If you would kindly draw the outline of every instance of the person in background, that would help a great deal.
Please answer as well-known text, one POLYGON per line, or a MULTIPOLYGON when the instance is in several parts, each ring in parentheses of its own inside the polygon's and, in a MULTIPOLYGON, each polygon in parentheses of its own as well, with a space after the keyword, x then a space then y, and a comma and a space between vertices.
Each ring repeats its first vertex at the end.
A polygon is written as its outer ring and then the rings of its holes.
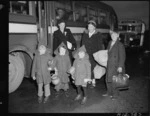
POLYGON ((72 64, 73 61, 73 58, 72 53, 76 48, 77 47, 76 42, 76 41, 73 36, 69 28, 68 30, 66 27, 66 23, 65 20, 61 19, 59 19, 57 25, 58 23, 58 30, 55 31, 53 37, 54 35, 53 44, 53 51, 55 51, 59 45, 63 42, 67 47, 68 52, 69 50, 69 54, 70 58, 72 64))
POLYGON ((39 45, 38 48, 37 52, 35 54, 32 67, 32 71, 31 75, 34 80, 36 79, 36 81, 38 85, 38 101, 39 103, 43 102, 45 103, 48 101, 50 94, 51 96, 50 90, 50 86, 51 78, 49 70, 53 69, 53 65, 50 66, 51 62, 53 62, 52 51, 49 49, 44 46, 46 45, 39 45), (44 101, 43 100, 43 92, 45 95, 44 101), (44 93, 43 90, 43 84, 44 86, 44 93))
POLYGON ((113 75, 117 75, 119 73, 125 73, 125 61, 126 57, 125 48, 123 44, 119 41, 119 33, 116 31, 110 31, 111 39, 113 39, 109 42, 108 46, 107 50, 108 48, 108 59, 107 64, 106 75, 106 79, 107 93, 102 95, 105 96, 110 96, 112 100, 115 100, 119 95, 119 90, 115 88, 115 87, 112 82, 112 79, 113 75))
POLYGON ((82 37, 81 43, 81 47, 83 45, 85 45, 86 51, 87 49, 87 54, 89 55, 89 59, 91 64, 91 72, 92 86, 91 86, 92 88, 95 87, 96 84, 94 76, 93 70, 96 65, 96 61, 94 60, 93 53, 98 52, 96 51, 103 50, 104 48, 103 40, 102 38, 102 34, 96 30, 96 22, 94 20, 90 20, 88 23, 88 30, 85 31, 82 37))

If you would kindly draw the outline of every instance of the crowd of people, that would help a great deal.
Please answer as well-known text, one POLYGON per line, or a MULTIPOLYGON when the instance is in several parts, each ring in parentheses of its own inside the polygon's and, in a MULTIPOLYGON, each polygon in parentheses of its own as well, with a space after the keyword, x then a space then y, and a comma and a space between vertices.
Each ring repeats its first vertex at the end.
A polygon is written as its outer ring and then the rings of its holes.
MULTIPOLYGON (((55 87, 56 93, 55 97, 58 97, 60 94, 60 89, 64 90, 66 97, 69 97, 69 91, 68 93, 69 85, 70 76, 72 79, 74 84, 75 84, 77 91, 77 96, 73 99, 76 101, 82 98, 82 93, 80 92, 83 92, 83 98, 81 102, 81 104, 85 104, 87 101, 87 85, 89 84, 92 89, 96 86, 96 82, 93 71, 97 63, 94 58, 93 54, 101 50, 105 50, 102 35, 101 33, 97 31, 96 27, 97 25, 95 21, 94 20, 90 20, 87 25, 88 27, 86 31, 83 34, 80 47, 77 49, 76 41, 73 36, 71 32, 67 27, 66 29, 66 23, 64 20, 60 20, 57 22, 58 28, 58 30, 54 32, 53 37, 53 51, 47 48, 42 42, 38 44, 37 51, 34 58, 32 68, 32 75, 31 75, 38 85, 38 102, 40 103, 44 102, 45 104, 49 99, 50 94, 51 96, 50 87, 50 83, 55 80, 55 87), (44 86, 44 91, 43 89, 44 86)), ((107 50, 108 50, 108 58, 106 70, 106 77, 107 93, 102 96, 109 96, 113 99, 112 100, 116 99, 119 94, 119 92, 117 89, 113 87, 112 80, 112 76, 118 73, 126 72, 125 71, 125 66, 124 68, 125 58, 125 49, 123 45, 119 40, 119 33, 116 31, 111 31, 110 34, 112 40, 109 42, 107 50)))

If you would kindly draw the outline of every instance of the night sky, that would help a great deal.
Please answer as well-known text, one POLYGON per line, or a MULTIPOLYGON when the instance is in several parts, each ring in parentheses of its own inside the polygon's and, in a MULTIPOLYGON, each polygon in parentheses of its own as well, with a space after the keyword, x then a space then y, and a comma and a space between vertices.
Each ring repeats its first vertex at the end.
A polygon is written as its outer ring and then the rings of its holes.
POLYGON ((118 18, 118 19, 131 18, 143 20, 146 24, 146 29, 149 29, 149 1, 102 1, 105 3, 113 7, 117 14, 118 18))

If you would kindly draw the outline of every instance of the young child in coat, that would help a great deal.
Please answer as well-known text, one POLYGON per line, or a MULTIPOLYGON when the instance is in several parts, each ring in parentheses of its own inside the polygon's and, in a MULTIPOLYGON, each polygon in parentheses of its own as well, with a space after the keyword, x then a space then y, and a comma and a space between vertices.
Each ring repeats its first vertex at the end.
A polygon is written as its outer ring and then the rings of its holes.
POLYGON ((48 100, 50 95, 51 95, 50 90, 50 85, 49 83, 51 82, 51 78, 49 70, 50 70, 53 68, 52 64, 50 68, 49 66, 50 62, 54 61, 53 60, 53 58, 51 54, 52 54, 52 51, 44 46, 45 45, 40 45, 39 44, 38 49, 35 54, 32 67, 32 73, 31 75, 35 81, 35 78, 38 85, 38 102, 41 103, 43 101, 45 104, 48 100), (43 100, 43 92, 45 95, 44 102, 43 100), (44 86, 44 93, 43 90, 43 84, 44 86))
POLYGON ((115 87, 113 83, 112 84, 112 80, 113 76, 118 74, 119 73, 125 73, 125 58, 126 60, 125 48, 123 44, 119 41, 119 33, 116 31, 110 31, 111 37, 112 40, 109 42, 108 46, 107 50, 108 48, 108 59, 107 63, 106 78, 107 93, 102 96, 110 96, 112 100, 114 100, 118 97, 119 93, 119 90, 116 88, 115 87))
POLYGON ((78 100, 81 99, 81 87, 83 90, 83 98, 81 102, 81 104, 85 104, 87 100, 87 82, 90 82, 91 80, 91 65, 89 61, 89 57, 87 53, 86 52, 85 46, 84 45, 78 49, 75 53, 74 56, 75 60, 73 64, 73 67, 70 68, 70 72, 72 76, 72 77, 74 80, 74 82, 77 88, 77 95, 75 99, 76 102, 78 100))
POLYGON ((57 74, 57 75, 60 79, 60 83, 56 85, 55 86, 56 92, 57 90, 56 95, 56 97, 58 97, 60 93, 61 92, 59 92, 62 88, 65 92, 66 97, 69 97, 69 94, 67 90, 69 89, 69 83, 68 85, 69 80, 69 76, 68 71, 69 70, 71 66, 71 62, 69 56, 69 51, 68 53, 66 45, 62 42, 54 52, 55 56, 56 55, 54 59, 54 64, 56 71, 55 69, 55 74, 57 74))

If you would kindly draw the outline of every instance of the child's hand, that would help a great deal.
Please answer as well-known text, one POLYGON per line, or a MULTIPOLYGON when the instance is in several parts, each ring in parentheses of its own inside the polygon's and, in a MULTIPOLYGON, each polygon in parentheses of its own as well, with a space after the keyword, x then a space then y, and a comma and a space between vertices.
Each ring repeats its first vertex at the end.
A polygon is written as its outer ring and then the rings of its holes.
POLYGON ((48 67, 48 70, 51 71, 53 69, 50 67, 48 67))
POLYGON ((84 79, 85 84, 86 83, 91 81, 91 79, 84 79))
POLYGON ((75 68, 73 67, 71 67, 69 71, 72 75, 75 71, 75 68))
POLYGON ((118 67, 117 71, 120 73, 122 72, 122 67, 118 67))
POLYGON ((34 80, 36 80, 36 77, 34 76, 31 78, 34 80))

